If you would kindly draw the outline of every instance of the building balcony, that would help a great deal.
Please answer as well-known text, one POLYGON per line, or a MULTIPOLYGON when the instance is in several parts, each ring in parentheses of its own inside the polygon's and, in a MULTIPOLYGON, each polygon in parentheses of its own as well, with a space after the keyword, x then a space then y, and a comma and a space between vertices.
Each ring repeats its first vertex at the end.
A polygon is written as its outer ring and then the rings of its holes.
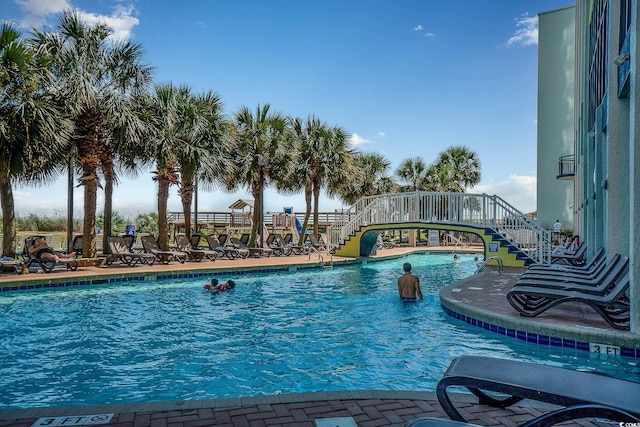
POLYGON ((575 155, 566 155, 559 158, 559 168, 558 172, 557 179, 562 180, 575 180, 575 155))

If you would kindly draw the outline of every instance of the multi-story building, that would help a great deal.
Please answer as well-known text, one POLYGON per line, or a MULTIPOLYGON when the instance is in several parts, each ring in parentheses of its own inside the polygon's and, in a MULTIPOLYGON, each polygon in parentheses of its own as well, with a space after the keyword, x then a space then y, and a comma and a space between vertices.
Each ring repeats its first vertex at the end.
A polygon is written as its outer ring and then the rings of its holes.
POLYGON ((575 6, 539 14, 538 71, 537 153, 537 220, 543 226, 549 230, 558 219, 562 225, 562 229, 573 230, 574 184, 574 96, 575 72, 575 6), (562 159, 559 168, 558 159, 562 159))
MULTIPOLYGON (((640 11, 636 0, 577 0, 575 8, 575 45, 574 58, 575 64, 573 110, 573 154, 558 151, 559 175, 571 175, 567 168, 573 155, 575 170, 573 184, 573 230, 588 244, 590 255, 599 247, 604 247, 608 254, 619 253, 629 257, 631 320, 631 331, 640 334, 640 167, 640 80, 637 76, 640 48, 638 19, 640 11)), ((560 18, 568 9, 540 15, 540 47, 547 49, 552 41, 544 38, 551 35, 560 44, 567 42, 564 35, 568 23, 560 18)), ((548 106, 547 100, 542 99, 539 113, 544 119, 550 111, 540 111, 543 107, 560 109, 564 115, 564 105, 548 106)), ((540 57, 541 71, 546 66, 543 62, 555 60, 543 51, 540 57)), ((563 103, 558 94, 550 95, 548 88, 539 95, 556 97, 555 102, 563 103)), ((558 72, 559 88, 566 84, 567 77, 558 72)), ((539 155, 552 155, 553 151, 544 151, 539 148, 539 155)), ((554 77, 547 72, 541 74, 541 78, 549 79, 554 77)), ((548 157, 538 157, 538 163, 549 161, 548 157)), ((539 144, 552 144, 548 141, 541 140, 539 135, 539 144)), ((547 204, 548 200, 539 198, 537 202, 547 204)), ((544 88, 551 83, 540 81, 544 88)), ((538 207, 544 211, 549 207, 538 207)))

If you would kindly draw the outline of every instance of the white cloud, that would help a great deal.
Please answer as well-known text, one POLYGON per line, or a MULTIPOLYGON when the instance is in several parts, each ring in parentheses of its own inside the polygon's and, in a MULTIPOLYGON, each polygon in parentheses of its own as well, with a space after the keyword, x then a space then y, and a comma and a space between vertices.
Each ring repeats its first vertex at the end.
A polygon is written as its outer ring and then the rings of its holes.
POLYGON ((32 15, 40 17, 44 17, 48 15, 57 13, 72 7, 68 0, 15 0, 15 2, 25 14, 32 15))
POLYGON ((41 26, 48 17, 69 9, 74 9, 85 22, 90 23, 94 23, 98 22, 107 24, 112 30, 111 38, 121 40, 130 39, 132 28, 139 24, 139 20, 135 16, 135 9, 132 4, 127 5, 119 4, 115 5, 113 11, 110 15, 104 15, 87 12, 79 9, 75 9, 70 0, 14 0, 26 16, 20 22, 25 26, 41 26))
POLYGON ((116 5, 112 14, 108 16, 86 12, 78 10, 78 12, 83 20, 88 23, 103 23, 109 26, 112 30, 111 38, 119 40, 126 40, 130 38, 132 28, 139 24, 139 20, 133 16, 135 9, 132 5, 124 6, 120 5, 116 5))
POLYGON ((419 24, 419 26, 418 24, 415 28, 414 26, 414 31, 421 31, 423 28, 423 26, 419 24))
POLYGON ((363 137, 355 133, 353 133, 350 138, 350 144, 355 147, 372 142, 371 140, 363 137))
POLYGON ((430 32, 425 32, 424 35, 426 37, 435 37, 435 34, 430 32))
POLYGON ((524 213, 535 211, 537 208, 537 178, 534 176, 520 175, 510 175, 508 180, 485 184, 481 184, 467 191, 470 193, 478 194, 485 193, 489 195, 497 195, 519 210, 524 213))
POLYGON ((525 13, 519 17, 514 19, 517 29, 513 36, 509 38, 506 44, 507 47, 518 46, 523 46, 538 45, 538 17, 529 17, 527 12, 525 13))
POLYGON ((383 132, 381 131, 377 133, 376 136, 377 137, 382 138, 386 138, 386 134, 383 132))

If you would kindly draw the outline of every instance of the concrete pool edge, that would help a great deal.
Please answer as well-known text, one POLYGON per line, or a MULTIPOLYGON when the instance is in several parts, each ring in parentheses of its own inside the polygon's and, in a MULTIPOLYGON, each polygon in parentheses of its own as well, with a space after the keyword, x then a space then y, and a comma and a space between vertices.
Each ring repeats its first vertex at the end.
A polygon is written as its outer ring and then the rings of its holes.
MULTIPOLYGON (((603 346, 611 352, 620 351, 619 355, 636 359, 640 358, 640 336, 628 332, 612 329, 604 329, 587 326, 555 324, 535 318, 526 318, 498 313, 481 307, 475 306, 460 301, 455 297, 456 290, 473 280, 473 276, 444 287, 439 294, 443 310, 448 316, 462 321, 472 326, 494 333, 534 344, 563 348, 571 348, 594 353, 594 346, 603 346)), ((488 281, 491 273, 483 273, 488 281)))

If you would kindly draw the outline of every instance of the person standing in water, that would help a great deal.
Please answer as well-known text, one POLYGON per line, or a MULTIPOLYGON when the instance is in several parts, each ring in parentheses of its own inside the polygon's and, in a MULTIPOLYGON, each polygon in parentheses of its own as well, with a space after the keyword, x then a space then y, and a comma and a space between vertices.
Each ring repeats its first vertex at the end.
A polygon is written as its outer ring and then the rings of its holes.
POLYGON ((419 283, 419 278, 415 275, 411 274, 411 269, 412 267, 410 263, 404 263, 403 268, 404 274, 398 278, 398 291, 402 302, 416 302, 416 295, 422 300, 423 298, 419 283))

